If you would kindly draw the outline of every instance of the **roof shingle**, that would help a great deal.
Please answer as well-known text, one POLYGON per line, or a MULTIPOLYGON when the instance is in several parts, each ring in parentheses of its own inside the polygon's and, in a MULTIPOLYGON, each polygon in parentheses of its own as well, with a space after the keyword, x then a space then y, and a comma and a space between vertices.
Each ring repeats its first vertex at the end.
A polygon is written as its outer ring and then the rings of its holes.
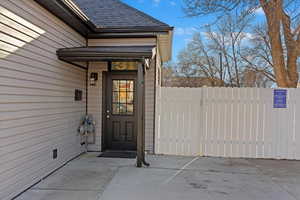
POLYGON ((93 24, 99 28, 130 28, 149 27, 153 27, 170 28, 170 26, 132 7, 131 7, 124 3, 118 0, 72 0, 85 14, 90 20, 93 24))

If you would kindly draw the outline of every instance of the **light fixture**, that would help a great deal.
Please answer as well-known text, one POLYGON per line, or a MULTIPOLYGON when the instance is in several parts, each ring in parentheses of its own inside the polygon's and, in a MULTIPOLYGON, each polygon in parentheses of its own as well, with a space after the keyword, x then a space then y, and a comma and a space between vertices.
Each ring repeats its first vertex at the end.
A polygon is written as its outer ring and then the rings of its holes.
POLYGON ((96 82, 98 81, 98 73, 94 72, 93 71, 90 75, 90 86, 96 86, 96 82))

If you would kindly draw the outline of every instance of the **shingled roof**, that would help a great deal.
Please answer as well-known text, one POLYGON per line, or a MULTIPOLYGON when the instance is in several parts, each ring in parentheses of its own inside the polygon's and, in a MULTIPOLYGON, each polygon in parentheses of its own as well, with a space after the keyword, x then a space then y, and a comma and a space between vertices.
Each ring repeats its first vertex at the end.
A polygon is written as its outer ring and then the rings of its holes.
POLYGON ((127 5, 119 0, 72 0, 90 20, 97 28, 105 28, 109 29, 118 28, 145 28, 149 27, 154 28, 154 27, 164 29, 170 29, 172 28, 168 25, 134 8, 127 5))

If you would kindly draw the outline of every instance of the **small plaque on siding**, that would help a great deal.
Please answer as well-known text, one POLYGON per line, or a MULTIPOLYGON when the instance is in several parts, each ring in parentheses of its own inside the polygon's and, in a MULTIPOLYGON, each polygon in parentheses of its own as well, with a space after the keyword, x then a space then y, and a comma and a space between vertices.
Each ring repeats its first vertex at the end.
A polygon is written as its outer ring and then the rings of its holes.
POLYGON ((75 89, 75 101, 82 101, 82 93, 83 95, 82 90, 76 89, 75 89))
POLYGON ((275 89, 274 92, 274 98, 273 103, 274 101, 273 106, 275 108, 287 108, 287 90, 285 89, 275 89))

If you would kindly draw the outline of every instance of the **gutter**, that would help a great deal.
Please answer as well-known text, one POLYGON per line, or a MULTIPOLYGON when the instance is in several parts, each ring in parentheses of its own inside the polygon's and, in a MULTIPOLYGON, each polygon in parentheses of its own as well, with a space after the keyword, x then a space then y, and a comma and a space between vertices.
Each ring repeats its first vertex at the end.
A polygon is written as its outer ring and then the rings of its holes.
POLYGON ((92 27, 94 32, 99 33, 133 33, 150 32, 156 32, 154 33, 161 32, 168 32, 174 30, 174 27, 162 26, 152 26, 154 27, 146 26, 148 27, 142 26, 122 27, 94 27, 96 26, 92 27))
POLYGON ((157 35, 160 34, 169 34, 166 32, 141 32, 139 33, 91 33, 87 35, 88 39, 103 39, 120 38, 157 38, 157 35))
POLYGON ((71 27, 82 36, 86 37, 91 31, 88 24, 84 22, 82 18, 74 13, 74 10, 67 5, 61 0, 33 0, 36 2, 47 10, 51 13, 56 16, 64 22, 71 27))

